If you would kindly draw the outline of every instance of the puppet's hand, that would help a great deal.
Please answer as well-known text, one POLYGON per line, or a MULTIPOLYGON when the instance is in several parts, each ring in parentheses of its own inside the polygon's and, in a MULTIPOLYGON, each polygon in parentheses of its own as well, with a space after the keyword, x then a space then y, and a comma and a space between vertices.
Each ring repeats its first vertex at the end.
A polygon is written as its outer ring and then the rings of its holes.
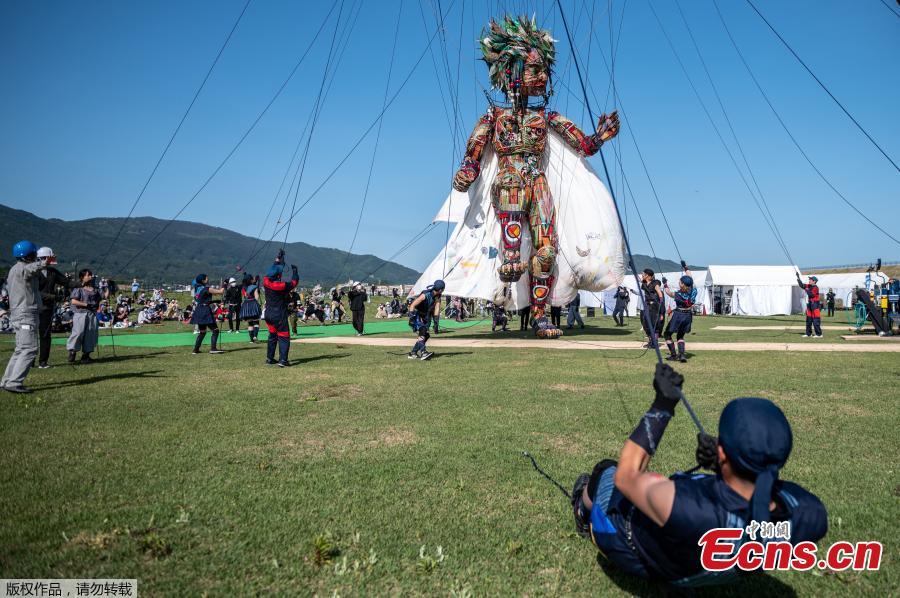
POLYGON ((453 188, 458 191, 462 192, 466 192, 474 181, 476 180, 480 173, 480 163, 474 160, 465 159, 460 168, 456 173, 453 180, 453 188))
POLYGON ((602 143, 614 137, 618 134, 620 126, 619 119, 617 111, 614 111, 609 115, 604 114, 600 116, 596 135, 602 143))

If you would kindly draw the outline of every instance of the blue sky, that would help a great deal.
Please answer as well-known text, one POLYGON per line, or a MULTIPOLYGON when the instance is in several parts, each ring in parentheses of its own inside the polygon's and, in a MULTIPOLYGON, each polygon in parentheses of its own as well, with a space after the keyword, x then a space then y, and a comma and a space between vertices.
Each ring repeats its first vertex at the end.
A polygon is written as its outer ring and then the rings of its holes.
MULTIPOLYGON (((5 2, 0 5, 0 202, 47 217, 75 219, 126 214, 244 4, 244 0, 210 2, 5 2)), ((722 147, 669 49, 646 0, 584 1, 563 2, 592 91, 594 111, 614 108, 605 60, 611 56, 610 14, 615 41, 615 85, 624 110, 625 128, 615 143, 656 251, 662 257, 676 257, 630 136, 634 132, 683 256, 692 263, 786 263, 786 259, 722 147)), ((527 10, 559 40, 554 108, 590 129, 560 18, 551 0, 508 1, 440 0, 445 12, 446 47, 436 40, 425 57, 385 116, 366 208, 354 251, 388 257, 429 222, 447 193, 464 137, 485 107, 486 68, 478 59, 475 40, 490 15, 527 10), (459 91, 457 141, 441 101, 454 117, 444 60, 459 91)), ((800 265, 852 263, 900 257, 900 248, 848 209, 816 176, 781 129, 738 61, 710 0, 680 2, 751 165, 792 256, 800 265)), ((169 219, 191 197, 261 110, 293 67, 332 5, 326 2, 253 1, 135 213, 169 219)), ((896 162, 900 157, 900 72, 895 65, 900 49, 900 22, 880 0, 783 2, 758 0, 757 6, 896 162)), ((896 210, 900 176, 799 66, 744 1, 719 0, 725 19, 767 93, 812 159, 852 202, 898 237, 896 210)), ((334 11, 296 76, 250 136, 181 218, 270 237, 274 221, 263 222, 316 98, 338 12, 334 11)), ((380 112, 400 1, 344 1, 341 24, 357 19, 317 123, 297 205, 318 186, 380 112)), ((294 220, 289 239, 346 250, 352 238, 374 147, 374 130, 334 177, 294 220)), ((437 0, 404 0, 390 93, 411 70, 435 28, 437 0)), ((712 115, 737 156, 726 125, 673 1, 653 4, 712 115)), ((445 242, 442 226, 396 260, 420 270, 445 242)), ((628 198, 628 233, 635 252, 651 252, 628 198)), ((623 202, 618 172, 612 185, 623 202)), ((282 191, 274 211, 285 205, 282 191)))

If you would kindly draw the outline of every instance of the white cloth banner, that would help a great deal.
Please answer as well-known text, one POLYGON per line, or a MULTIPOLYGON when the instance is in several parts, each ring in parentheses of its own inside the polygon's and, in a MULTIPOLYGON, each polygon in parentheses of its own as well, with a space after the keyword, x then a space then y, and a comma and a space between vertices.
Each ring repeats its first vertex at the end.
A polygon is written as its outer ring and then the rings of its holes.
MULTIPOLYGON (((544 169, 557 213, 558 254, 554 270, 555 282, 550 299, 551 305, 566 306, 580 289, 598 292, 621 283, 625 272, 624 244, 612 198, 589 164, 564 143, 552 130, 548 135, 544 161, 544 169)), ((422 274, 413 289, 418 292, 440 278, 446 282, 445 294, 470 298, 479 298, 503 304, 509 309, 519 309, 530 304, 529 275, 525 273, 518 282, 507 285, 500 281, 497 270, 502 262, 499 251, 501 230, 491 204, 490 185, 497 171, 497 157, 489 146, 483 155, 481 175, 465 194, 452 191, 435 217, 435 221, 459 221, 448 242, 422 274)), ((524 227, 521 250, 523 263, 529 260, 532 246, 528 227, 524 227)))

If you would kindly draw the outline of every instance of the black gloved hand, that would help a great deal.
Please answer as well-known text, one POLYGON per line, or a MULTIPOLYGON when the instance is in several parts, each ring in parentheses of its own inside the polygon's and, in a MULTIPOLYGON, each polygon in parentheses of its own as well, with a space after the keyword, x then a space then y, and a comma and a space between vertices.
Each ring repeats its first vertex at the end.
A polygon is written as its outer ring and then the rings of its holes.
POLYGON ((662 284, 665 286, 667 286, 667 279, 666 277, 662 277, 662 284))
POLYGON ((684 381, 684 377, 667 364, 657 363, 653 386, 656 391, 656 395, 651 407, 667 412, 672 415, 679 400, 681 395, 681 388, 684 381))
POLYGON ((294 278, 297 278, 298 276, 298 269, 297 265, 291 265, 292 274, 294 278))
POLYGON ((279 249, 279 250, 276 256, 275 261, 276 264, 283 264, 284 262, 285 253, 283 249, 279 249))
POLYGON ((697 463, 701 468, 713 471, 718 471, 718 459, 717 438, 706 433, 700 432, 697 436, 697 446, 695 454, 697 463))

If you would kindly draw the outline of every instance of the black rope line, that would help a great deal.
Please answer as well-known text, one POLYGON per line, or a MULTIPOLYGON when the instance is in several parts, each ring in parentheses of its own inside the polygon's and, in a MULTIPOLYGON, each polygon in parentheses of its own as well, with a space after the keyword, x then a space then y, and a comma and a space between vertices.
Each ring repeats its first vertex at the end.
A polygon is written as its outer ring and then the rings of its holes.
POLYGON ((542 476, 550 482, 563 493, 566 498, 570 500, 572 499, 572 495, 561 485, 553 478, 542 469, 540 467, 532 455, 526 451, 522 451, 522 456, 529 459, 535 470, 542 476))
POLYGON ((680 3, 676 0, 675 5, 684 24, 696 53, 698 57, 726 122, 742 159, 762 203, 772 223, 774 232, 780 245, 788 259, 790 264, 795 264, 782 234, 778 226, 777 221, 772 213, 764 194, 752 169, 737 135, 719 92, 701 52, 687 19, 681 8, 680 3))
POLYGON ((787 49, 834 102, 864 135, 893 166, 900 173, 900 168, 886 152, 862 126, 850 113, 845 107, 802 59, 789 44, 757 8, 751 0, 746 0, 750 6, 787 49))
POLYGON ((898 18, 900 18, 900 13, 896 12, 888 3, 887 0, 880 0, 880 1, 892 14, 898 18))
POLYGON ((334 5, 321 23, 320 27, 303 54, 273 96, 232 148, 221 161, 200 187, 172 218, 166 222, 162 228, 140 249, 118 269, 118 274, 123 271, 138 257, 151 246, 162 234, 190 205, 209 184, 239 148, 280 96, 305 59, 334 10, 334 5))
MULTIPOLYGON (((681 261, 684 259, 681 253, 668 219, 668 217, 661 204, 660 198, 636 138, 633 125, 627 117, 627 113, 624 106, 617 88, 611 85, 614 103, 617 107, 622 116, 622 120, 628 128, 629 135, 635 147, 645 175, 647 179, 659 210, 676 253, 681 261)), ((599 52, 612 82, 614 70, 609 61, 607 60, 600 41, 595 33, 592 38, 599 52)), ((592 91, 595 101, 598 99, 596 93, 592 91)), ((616 46, 620 43, 621 35, 620 36, 616 46)))
MULTIPOLYGON (((295 184, 299 186, 300 168, 300 162, 294 169, 294 162, 315 115, 315 107, 312 107, 303 130, 300 134, 291 160, 286 171, 278 191, 273 199, 270 210, 277 201, 284 181, 293 168, 294 173, 288 188, 278 216, 273 225, 273 233, 267 240, 263 240, 262 231, 268 222, 268 214, 264 221, 257 240, 262 242, 262 246, 256 249, 258 245, 256 241, 249 254, 254 257, 267 248, 273 241, 277 233, 276 227, 281 223, 288 200, 292 195, 295 184)), ((329 74, 330 78, 326 87, 322 100, 323 103, 330 94, 331 88, 336 78, 338 70, 342 62, 349 43, 351 35, 359 16, 362 3, 355 5, 357 13, 352 19, 352 25, 347 22, 339 35, 343 40, 339 44, 338 57, 334 67, 329 74)), ((249 265, 250 259, 246 259, 237 266, 237 271, 246 270, 249 265)), ((350 7, 352 12, 355 7, 350 7)))
MULTIPOLYGON (((312 192, 307 198, 289 217, 288 221, 294 218, 317 195, 334 176, 376 126, 405 87, 427 53, 429 48, 433 42, 437 32, 435 32, 429 39, 428 43, 419 56, 396 91, 388 102, 386 107, 381 111, 344 156, 335 166, 325 178, 312 192)), ((274 232, 273 236, 286 226, 286 222, 274 232)), ((451 10, 455 0, 452 0, 447 11, 451 10)), ((250 259, 252 260, 255 256, 254 254, 250 259)))
POLYGON ((736 42, 719 8, 717 0, 713 0, 713 4, 732 45, 751 79, 778 121, 799 152, 820 178, 840 199, 866 221, 894 242, 900 245, 900 241, 872 220, 839 191, 816 165, 799 143, 784 121, 764 90, 753 72, 736 42))
MULTIPOLYGON (((353 235, 348 249, 336 279, 336 285, 340 282, 356 242, 369 192, 372 179, 384 120, 382 118, 378 124, 370 163, 358 217, 353 235)), ((403 0, 400 0, 395 27, 388 71, 382 105, 383 110, 388 100, 391 77, 393 72, 403 6, 403 0)))
POLYGON ((762 216, 774 238, 781 248, 789 262, 793 263, 786 248, 782 243, 774 225, 767 214, 746 178, 736 159, 700 94, 661 20, 652 3, 647 3, 665 39, 683 74, 722 146, 739 176, 762 216))
POLYGON ((247 0, 242 10, 238 16, 202 81, 159 157, 112 241, 107 248, 101 255, 100 263, 97 267, 98 272, 102 268, 108 256, 119 239, 125 227, 143 196, 172 145, 182 126, 188 116, 230 41, 252 0, 247 0))
MULTIPOLYGON (((584 100, 592 122, 594 122, 593 112, 590 106, 588 95, 577 57, 576 50, 560 0, 556 0, 557 5, 567 36, 581 87, 584 100)), ((630 243, 624 228, 613 189, 609 189, 611 196, 617 207, 616 216, 621 231, 636 284, 640 287, 630 243)), ((658 340, 655 330, 655 323, 650 322, 649 313, 646 302, 646 298, 642 292, 641 297, 644 309, 644 315, 653 343, 658 363, 662 364, 663 362, 658 340)), ((681 400, 693 421, 701 433, 705 433, 703 426, 684 394, 679 392, 681 400)), ((607 181, 610 181, 609 170, 601 147, 598 152, 603 166, 607 181)))
MULTIPOLYGON (((312 139, 321 113, 323 96, 330 67, 334 58, 334 50, 344 5, 344 0, 341 1, 329 49, 328 54, 313 111, 313 116, 302 159, 300 164, 299 177, 292 204, 292 211, 294 210, 305 170, 312 139)), ((282 250, 286 244, 291 228, 292 220, 289 220, 286 226, 282 250)))

